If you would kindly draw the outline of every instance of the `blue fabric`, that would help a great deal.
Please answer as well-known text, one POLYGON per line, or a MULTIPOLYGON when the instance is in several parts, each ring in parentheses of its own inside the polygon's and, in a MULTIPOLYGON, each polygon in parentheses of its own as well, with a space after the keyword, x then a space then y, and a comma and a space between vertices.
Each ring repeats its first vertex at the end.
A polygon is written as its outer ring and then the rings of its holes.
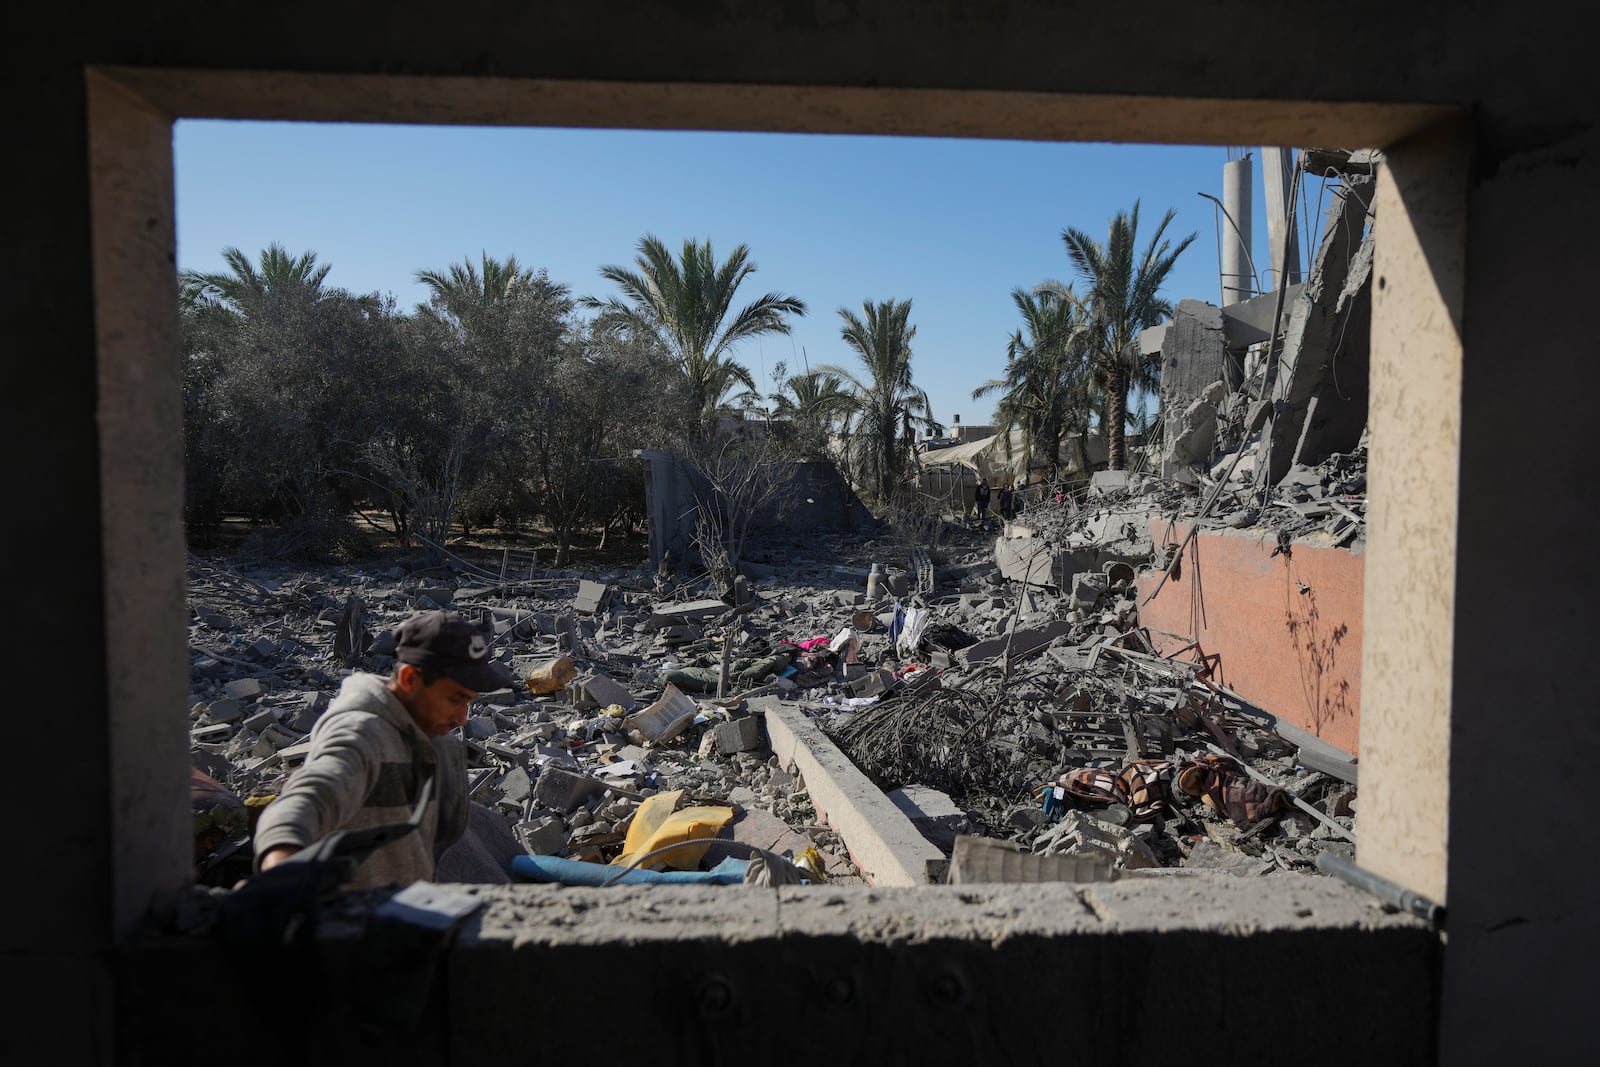
MULTIPOLYGON (((519 855, 511 860, 511 873, 526 881, 562 884, 572 886, 600 886, 619 873, 618 867, 543 855, 519 855)), ((687 884, 742 884, 750 861, 728 857, 710 871, 658 871, 636 868, 622 875, 614 884, 668 883, 687 884)))

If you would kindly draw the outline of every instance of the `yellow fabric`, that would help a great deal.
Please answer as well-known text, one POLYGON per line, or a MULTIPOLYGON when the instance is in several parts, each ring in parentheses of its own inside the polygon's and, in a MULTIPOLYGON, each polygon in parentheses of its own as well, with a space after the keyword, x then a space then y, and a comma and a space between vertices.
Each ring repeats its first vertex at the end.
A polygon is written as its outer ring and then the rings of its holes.
POLYGON ((636 811, 625 840, 623 853, 612 861, 612 865, 627 866, 636 858, 657 849, 687 841, 701 841, 705 843, 675 849, 647 862, 646 867, 660 865, 679 870, 695 870, 715 836, 734 818, 733 808, 723 806, 698 806, 674 810, 685 794, 683 790, 675 790, 648 797, 636 811))

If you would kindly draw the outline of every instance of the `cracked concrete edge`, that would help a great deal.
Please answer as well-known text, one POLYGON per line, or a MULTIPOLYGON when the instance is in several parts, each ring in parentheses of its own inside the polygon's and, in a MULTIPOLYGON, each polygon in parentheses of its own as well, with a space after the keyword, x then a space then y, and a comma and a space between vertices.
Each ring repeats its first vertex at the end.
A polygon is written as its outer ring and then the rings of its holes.
POLYGON ((904 944, 949 941, 995 944, 1017 937, 1058 938, 1120 934, 1195 934, 1240 937, 1271 933, 1309 934, 1319 931, 1408 932, 1426 935, 1426 924, 1411 916, 1385 912, 1374 899, 1343 883, 1316 875, 1276 875, 1249 879, 1221 874, 1204 879, 1128 878, 1107 884, 996 884, 878 888, 868 887, 794 886, 766 889, 731 886, 619 886, 603 889, 544 886, 463 886, 486 905, 464 925, 456 945, 521 947, 686 942, 736 943, 791 938, 842 937, 859 943, 904 944))
POLYGON ((940 865, 947 859, 942 851, 926 840, 906 816, 845 756, 804 712, 770 697, 751 701, 751 710, 763 712, 771 748, 785 767, 792 762, 801 775, 817 812, 843 839, 853 860, 871 886, 926 886, 929 864, 940 865))

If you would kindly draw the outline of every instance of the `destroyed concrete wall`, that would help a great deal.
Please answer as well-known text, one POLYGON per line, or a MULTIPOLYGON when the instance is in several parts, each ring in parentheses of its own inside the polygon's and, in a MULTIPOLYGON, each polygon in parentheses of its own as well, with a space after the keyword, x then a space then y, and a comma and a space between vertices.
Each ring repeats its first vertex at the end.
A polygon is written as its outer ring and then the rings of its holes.
POLYGON ((645 466, 646 513, 648 522, 649 560, 652 567, 659 567, 664 557, 681 562, 688 557, 693 544, 695 525, 694 503, 695 491, 687 469, 674 455, 646 450, 639 455, 645 466))
MULTIPOLYGON (((1151 628, 1196 638, 1207 654, 1218 655, 1225 684, 1276 716, 1292 721, 1346 751, 1359 753, 1359 735, 1364 557, 1361 552, 1298 539, 1284 551, 1268 531, 1219 531, 1198 532, 1174 576, 1152 600, 1144 601, 1160 581, 1162 571, 1146 569, 1139 574, 1140 622, 1151 628)), ((1164 517, 1151 520, 1150 530, 1157 543, 1181 543, 1189 528, 1181 523, 1169 531, 1164 517)))
MULTIPOLYGON (((1375 244, 1373 172, 1381 153, 1309 149, 1300 157, 1302 167, 1338 180, 1309 281, 1221 309, 1197 300, 1178 301, 1171 321, 1141 334, 1141 352, 1161 354, 1164 449, 1160 469, 1163 477, 1195 485, 1194 468, 1207 465, 1217 451, 1244 447, 1261 453, 1252 462, 1256 482, 1276 484, 1295 463, 1315 465, 1331 455, 1353 450, 1366 428, 1370 372, 1371 286, 1375 244), (1250 345, 1273 339, 1274 313, 1280 338, 1274 359, 1246 368, 1244 356, 1250 345), (1266 431, 1258 443, 1254 436, 1265 424, 1266 431)), ((1275 351, 1264 345, 1257 349, 1266 358, 1275 351)))
MULTIPOLYGON (((876 520, 832 464, 823 460, 788 464, 782 471, 783 484, 770 504, 758 511, 752 520, 752 530, 783 528, 802 533, 854 532, 870 525, 876 520)), ((697 519, 696 500, 714 498, 708 482, 680 458, 668 453, 648 451, 639 454, 645 464, 647 513, 649 520, 649 557, 652 566, 659 566, 664 555, 677 562, 694 557, 697 519)))
POLYGON ((850 533, 870 528, 876 521, 870 511, 850 487, 833 464, 825 461, 794 463, 786 472, 785 482, 776 499, 755 516, 754 528, 764 530, 782 529, 801 535, 823 533, 850 533))
POLYGON ((1332 207, 1304 292, 1284 309, 1282 350, 1271 385, 1273 408, 1267 453, 1268 461, 1257 470, 1274 485, 1295 462, 1313 463, 1354 446, 1366 424, 1367 408, 1373 238, 1370 226, 1375 181, 1369 175, 1346 175, 1332 207))
POLYGON ((1214 381, 1223 380, 1230 392, 1238 386, 1242 361, 1228 352, 1225 335, 1222 309, 1199 300, 1183 299, 1175 305, 1171 323, 1162 343, 1160 398, 1163 412, 1180 411, 1196 398, 1214 381))

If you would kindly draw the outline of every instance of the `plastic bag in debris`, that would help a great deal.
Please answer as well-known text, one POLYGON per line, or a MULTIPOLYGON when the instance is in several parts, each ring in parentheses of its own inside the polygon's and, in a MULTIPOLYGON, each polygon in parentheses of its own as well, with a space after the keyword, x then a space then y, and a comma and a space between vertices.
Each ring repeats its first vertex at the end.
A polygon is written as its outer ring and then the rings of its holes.
POLYGON ((916 650, 931 617, 931 612, 927 609, 913 607, 905 610, 902 627, 896 641, 896 647, 902 655, 909 655, 916 650))
POLYGON ((682 870, 691 870, 696 867, 716 836, 734 817, 733 808, 723 806, 699 806, 673 810, 684 796, 684 790, 675 790, 648 797, 636 810, 625 840, 623 853, 612 861, 612 866, 626 866, 650 852, 672 846, 679 846, 647 862, 682 870))
POLYGON ((825 882, 827 878, 824 861, 815 846, 808 846, 800 854, 794 857, 793 864, 813 877, 816 881, 825 882))
POLYGON ((745 879, 745 884, 757 886, 772 886, 798 884, 807 884, 809 871, 792 864, 781 855, 758 848, 752 848, 753 855, 749 859, 745 879))

